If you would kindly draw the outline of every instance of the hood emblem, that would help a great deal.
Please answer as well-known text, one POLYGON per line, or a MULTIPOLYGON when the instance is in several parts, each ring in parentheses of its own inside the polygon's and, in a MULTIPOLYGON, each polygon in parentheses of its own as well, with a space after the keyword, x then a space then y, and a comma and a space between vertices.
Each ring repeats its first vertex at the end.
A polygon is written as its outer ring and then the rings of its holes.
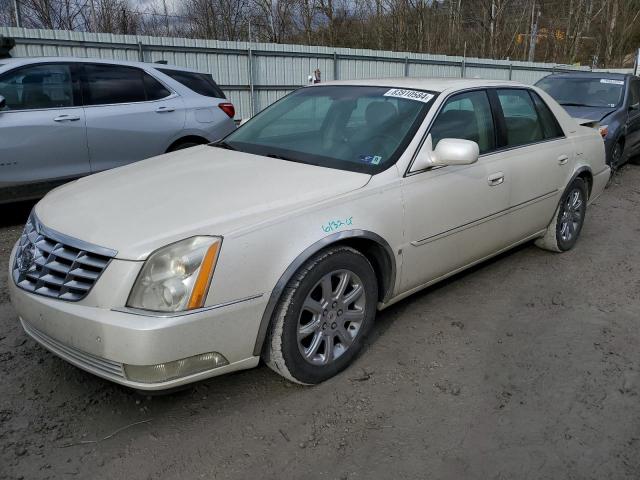
POLYGON ((35 262, 35 258, 36 254, 35 249, 35 245, 30 242, 24 246, 20 256, 17 259, 17 266, 20 273, 24 274, 29 271, 35 262))

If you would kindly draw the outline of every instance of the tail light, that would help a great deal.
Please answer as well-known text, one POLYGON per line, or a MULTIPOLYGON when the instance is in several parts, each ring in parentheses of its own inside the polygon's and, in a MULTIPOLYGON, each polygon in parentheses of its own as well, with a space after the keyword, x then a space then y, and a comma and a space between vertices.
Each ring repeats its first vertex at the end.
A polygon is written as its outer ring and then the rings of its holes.
POLYGON ((225 112, 229 117, 233 119, 235 115, 235 109, 233 104, 231 103, 220 103, 218 106, 221 110, 225 112))

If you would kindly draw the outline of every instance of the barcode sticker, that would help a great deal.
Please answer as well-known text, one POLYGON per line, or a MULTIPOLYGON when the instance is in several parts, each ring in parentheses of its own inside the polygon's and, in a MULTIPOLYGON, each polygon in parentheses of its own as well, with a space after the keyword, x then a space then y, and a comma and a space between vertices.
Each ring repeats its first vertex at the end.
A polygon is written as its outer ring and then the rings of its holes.
POLYGON ((435 95, 424 92, 415 90, 401 89, 390 89, 383 95, 387 97, 392 97, 401 98, 419 101, 425 103, 427 103, 433 99, 435 95))

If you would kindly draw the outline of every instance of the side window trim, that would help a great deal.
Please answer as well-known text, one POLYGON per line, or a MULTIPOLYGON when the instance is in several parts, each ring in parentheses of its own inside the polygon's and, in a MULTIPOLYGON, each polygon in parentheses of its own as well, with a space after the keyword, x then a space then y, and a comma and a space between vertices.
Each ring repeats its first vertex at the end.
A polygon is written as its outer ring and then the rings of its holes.
POLYGON ((160 102, 177 97, 175 90, 159 79, 155 76, 151 75, 143 69, 135 66, 124 65, 108 63, 86 62, 78 62, 78 70, 82 73, 79 74, 82 94, 82 107, 86 108, 125 105, 131 105, 147 103, 160 102), (141 80, 145 91, 145 100, 132 102, 105 103, 95 104, 88 104, 87 102, 90 97, 89 88, 85 67, 89 65, 104 66, 104 65, 124 68, 133 69, 139 72, 141 76, 141 80), (146 86, 144 80, 144 75, 150 75, 154 80, 158 82, 166 89, 170 92, 170 95, 160 99, 152 100, 146 100, 147 95, 146 86))
MULTIPOLYGON (((404 173, 403 178, 416 175, 437 169, 444 168, 444 166, 430 167, 417 171, 411 172, 412 167, 419 152, 429 135, 434 122, 450 98, 458 94, 463 93, 483 90, 487 93, 491 107, 496 137, 496 145, 493 150, 480 154, 478 158, 483 158, 487 156, 508 151, 567 138, 565 132, 560 126, 563 136, 556 137, 512 147, 508 146, 506 140, 506 121, 497 94, 497 89, 517 89, 535 93, 532 89, 524 87, 514 87, 506 85, 504 86, 478 87, 461 90, 452 93, 446 96, 431 120, 420 142, 414 151, 410 161, 404 173)), ((556 122, 555 114, 551 111, 556 122)), ((535 101, 531 100, 535 108, 535 101)), ((541 101, 546 104, 540 96, 541 101)))
POLYGON ((0 80, 6 76, 11 75, 24 69, 52 65, 65 65, 69 68, 72 94, 72 105, 68 106, 23 109, 15 110, 8 109, 2 111, 2 114, 11 114, 41 111, 62 110, 78 108, 82 108, 81 93, 81 86, 80 79, 77 75, 75 69, 76 62, 56 61, 48 61, 44 62, 36 62, 14 68, 4 72, 0 76, 0 80))
POLYGON ((496 145, 494 151, 502 151, 508 144, 506 122, 503 110, 497 94, 497 88, 489 88, 487 91, 494 119, 494 123, 496 130, 496 145))

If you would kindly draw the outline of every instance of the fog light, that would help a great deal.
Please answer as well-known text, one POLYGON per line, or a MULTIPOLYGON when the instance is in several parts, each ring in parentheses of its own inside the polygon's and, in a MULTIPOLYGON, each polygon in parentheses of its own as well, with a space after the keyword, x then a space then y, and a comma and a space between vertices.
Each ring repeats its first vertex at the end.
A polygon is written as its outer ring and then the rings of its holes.
POLYGON ((228 360, 222 355, 216 352, 210 352, 175 361, 153 365, 140 366, 138 365, 123 365, 127 379, 142 383, 159 383, 191 375, 223 366, 228 365, 228 360))

